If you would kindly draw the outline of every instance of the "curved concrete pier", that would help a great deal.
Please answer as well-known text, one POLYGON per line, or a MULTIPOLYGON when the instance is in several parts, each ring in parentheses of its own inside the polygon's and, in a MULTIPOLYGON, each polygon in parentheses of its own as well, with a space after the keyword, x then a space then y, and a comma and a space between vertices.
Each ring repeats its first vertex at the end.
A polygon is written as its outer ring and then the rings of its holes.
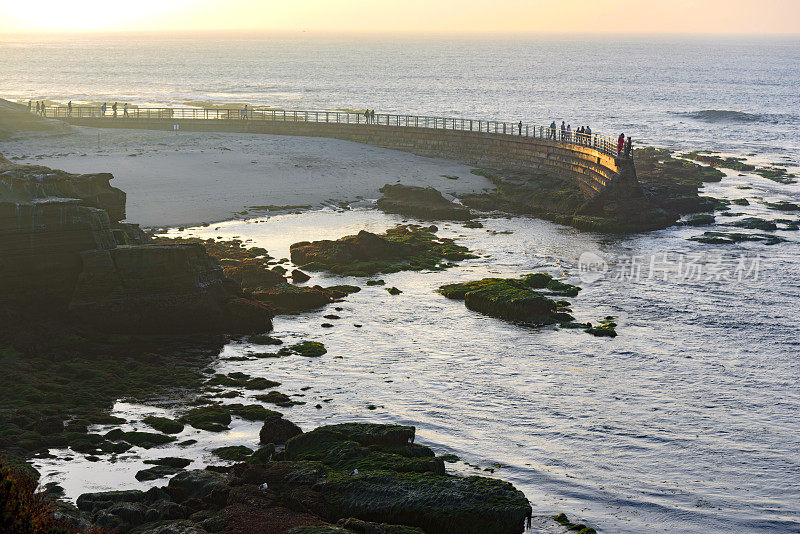
POLYGON ((70 111, 60 108, 48 108, 46 115, 76 125, 104 128, 125 128, 192 131, 236 132, 335 138, 452 160, 490 169, 518 171, 554 176, 574 184, 588 200, 597 199, 610 189, 616 199, 642 196, 632 159, 614 157, 616 146, 614 139, 597 135, 581 138, 574 132, 568 137, 543 127, 509 123, 392 115, 380 115, 366 123, 361 114, 338 112, 252 112, 244 116, 240 110, 205 110, 176 108, 142 109, 131 110, 130 116, 100 116, 95 108, 75 108, 70 111))

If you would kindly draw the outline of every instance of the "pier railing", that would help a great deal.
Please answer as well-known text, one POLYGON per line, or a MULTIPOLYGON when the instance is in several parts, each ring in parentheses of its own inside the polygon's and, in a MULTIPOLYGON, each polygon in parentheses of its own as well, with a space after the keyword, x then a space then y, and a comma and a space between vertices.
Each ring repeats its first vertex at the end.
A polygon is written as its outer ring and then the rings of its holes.
POLYGON ((370 116, 363 112, 343 111, 296 110, 246 108, 150 108, 128 107, 126 111, 122 105, 115 111, 109 106, 104 110, 97 106, 47 106, 41 113, 44 117, 61 119, 80 118, 95 118, 107 120, 154 119, 185 120, 268 121, 352 124, 469 131, 503 135, 548 139, 561 143, 590 147, 612 157, 619 157, 617 138, 594 133, 588 134, 521 122, 512 122, 444 117, 376 113, 370 116))

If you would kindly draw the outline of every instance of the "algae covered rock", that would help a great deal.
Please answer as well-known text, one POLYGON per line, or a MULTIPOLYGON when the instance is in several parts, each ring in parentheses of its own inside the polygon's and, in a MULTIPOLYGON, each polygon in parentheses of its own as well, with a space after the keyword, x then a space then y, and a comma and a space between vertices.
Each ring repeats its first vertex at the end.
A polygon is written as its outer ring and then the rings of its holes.
POLYGON ((288 407, 300 404, 305 404, 302 402, 294 401, 286 394, 276 391, 271 391, 266 394, 260 395, 256 395, 255 398, 263 402, 271 403, 283 407, 288 407))
POLYGON ((356 517, 362 520, 393 523, 420 527, 426 532, 436 534, 506 534, 524 531, 526 520, 532 516, 532 509, 524 494, 508 482, 475 476, 465 478, 424 473, 367 472, 359 475, 343 474, 330 476, 326 482, 317 485, 317 489, 323 496, 334 517, 356 517))
POLYGON ((457 245, 450 239, 438 238, 435 234, 435 227, 426 228, 414 225, 403 225, 388 230, 383 234, 378 235, 362 230, 357 235, 347 236, 335 241, 329 240, 294 243, 290 248, 292 261, 308 270, 323 270, 338 274, 352 276, 371 276, 378 273, 389 273, 403 270, 442 269, 447 267, 443 260, 455 261, 475 257, 464 247, 457 245))
POLYGON ((285 458, 293 460, 318 461, 332 468, 346 471, 359 470, 387 470, 401 472, 430 472, 444 475, 445 470, 442 460, 437 458, 430 448, 413 444, 415 429, 407 426, 358 423, 323 426, 293 438, 286 443, 285 458))
POLYGON ((143 460, 145 464, 166 466, 180 468, 184 468, 191 464, 193 461, 185 458, 173 457, 166 457, 162 458, 147 460, 143 460))
MULTIPOLYGON (((504 278, 487 278, 482 280, 444 285, 439 288, 439 293, 449 299, 464 300, 467 308, 491 316, 507 320, 536 325, 559 324, 563 327, 587 329, 590 325, 575 323, 569 307, 570 303, 565 300, 553 300, 552 296, 576 296, 581 288, 555 279, 547 273, 532 273, 518 279, 504 278)), ((596 335, 611 335, 610 330, 603 328, 592 333, 596 335)))
POLYGON ((181 471, 181 467, 174 467, 163 465, 157 465, 153 467, 138 471, 135 476, 136 480, 143 481, 149 481, 173 475, 181 471))
POLYGON ((112 441, 124 441, 132 445, 144 448, 151 448, 175 441, 176 438, 162 434, 156 433, 136 431, 124 431, 116 429, 108 432, 105 436, 106 439, 112 441))
POLYGON ((327 350, 321 342, 309 341, 304 341, 290 347, 290 351, 294 354, 306 357, 318 357, 327 353, 327 350))
POLYGON ((167 493, 177 502, 183 502, 189 499, 202 499, 218 488, 223 488, 226 484, 226 477, 221 474, 206 470, 192 470, 179 473, 171 479, 166 489, 167 493))
POLYGON ((745 217, 745 218, 729 223, 727 225, 739 228, 752 229, 764 231, 774 231, 778 228, 775 222, 766 220, 756 217, 745 217))
POLYGON ((438 220, 442 219, 455 220, 469 220, 472 216, 470 210, 465 206, 451 202, 444 198, 439 191, 431 187, 408 186, 399 184, 391 185, 387 184, 379 190, 384 195, 377 201, 377 205, 381 210, 391 213, 398 213, 424 219, 438 220))
POLYGON ((212 453, 222 459, 234 461, 241 461, 250 456, 253 452, 252 448, 240 445, 238 446, 228 446, 216 448, 212 450, 212 453))
POLYGON ((685 225, 692 226, 706 226, 714 224, 715 220, 715 216, 711 214, 698 214, 690 217, 684 222, 685 225))
POLYGON ((219 432, 227 429, 231 421, 231 416, 229 411, 223 407, 219 406, 206 406, 192 409, 185 413, 181 418, 182 421, 197 429, 219 432))
POLYGON ((184 424, 182 422, 164 417, 152 416, 147 416, 141 421, 144 423, 158 431, 167 434, 176 434, 182 432, 184 428, 184 424))
POLYGON ((335 297, 331 292, 317 286, 313 287, 301 287, 286 283, 280 283, 268 289, 260 289, 253 292, 253 297, 257 300, 271 306, 281 313, 296 313, 311 310, 325 305, 333 301, 335 297))
POLYGON ((289 440, 301 434, 302 430, 294 423, 279 416, 268 418, 264 423, 259 433, 260 443, 267 444, 283 445, 289 440))
POLYGON ((617 334, 615 329, 617 325, 612 319, 608 319, 603 321, 599 324, 595 326, 590 325, 589 323, 585 331, 597 337, 616 337, 617 334))
POLYGON ((528 286, 523 280, 495 278, 488 278, 478 281, 454 284, 450 284, 440 287, 439 292, 447 298, 456 299, 463 299, 467 308, 488 315, 508 320, 515 321, 549 324, 557 322, 555 315, 558 307, 555 301, 528 286))
POLYGON ((276 417, 281 417, 281 413, 267 409, 260 405, 256 404, 247 405, 237 404, 230 404, 225 406, 231 414, 236 415, 248 421, 264 421, 276 417))
POLYGON ((768 245, 772 245, 786 241, 785 239, 775 235, 755 233, 723 232, 717 232, 707 231, 701 235, 688 238, 690 240, 708 244, 733 244, 747 241, 758 242, 768 245))

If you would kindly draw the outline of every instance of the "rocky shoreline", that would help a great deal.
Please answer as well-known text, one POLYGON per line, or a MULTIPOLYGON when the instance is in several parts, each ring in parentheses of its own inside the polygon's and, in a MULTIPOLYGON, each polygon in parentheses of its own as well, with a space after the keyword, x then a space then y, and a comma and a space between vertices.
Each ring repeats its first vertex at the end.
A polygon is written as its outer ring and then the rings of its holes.
MULTIPOLYGON (((230 336, 251 335, 250 342, 281 347, 253 357, 324 356, 324 345, 309 340, 289 346, 267 335, 277 314, 294 314, 334 303, 361 289, 357 285, 307 286, 312 270, 362 278, 405 270, 443 270, 473 256, 469 250, 436 235, 436 226, 401 225, 380 235, 364 231, 340 239, 293 243, 290 259, 273 259, 265 249, 248 248, 240 241, 151 238, 125 219, 125 194, 109 185, 110 173, 76 175, 43 167, 14 164, 0 156, 0 270, 0 313, 5 321, 0 333, 0 475, 29 490, 37 475, 24 467, 24 460, 64 447, 97 462, 137 447, 147 450, 177 441, 172 435, 187 426, 211 432, 228 430, 232 417, 262 423, 259 449, 236 444, 213 450, 218 458, 239 463, 186 471, 186 459, 165 456, 137 474, 137 481, 173 477, 166 485, 146 491, 126 490, 81 495, 76 507, 58 500, 57 488, 49 487, 49 497, 57 500, 40 508, 50 521, 69 531, 112 531, 151 534, 221 532, 269 532, 299 534, 522 533, 532 514, 530 502, 509 483, 490 478, 447 475, 444 458, 428 447, 414 445, 415 427, 354 423, 321 427, 305 433, 280 413, 258 404, 224 403, 244 390, 261 391, 255 399, 282 408, 298 402, 278 390, 278 382, 239 373, 215 374, 208 369, 230 336), (117 399, 153 400, 167 397, 185 408, 176 419, 152 417, 141 422, 146 429, 89 432, 91 426, 126 424, 108 412, 117 399)), ((458 205, 434 189, 386 185, 378 208, 430 220, 449 219, 475 226, 473 209, 532 215, 588 230, 615 233, 659 229, 675 223, 681 215, 720 207, 697 193, 703 182, 721 179, 720 171, 674 158, 667 150, 637 149, 635 157, 645 197, 630 205, 594 205, 556 179, 479 171, 497 187, 493 193, 462 195, 458 205)), ((580 289, 537 272, 520 279, 485 279, 439 288, 444 297, 463 300, 469 309, 513 321, 581 328, 596 336, 616 336, 614 317, 606 317, 597 325, 574 322, 565 296, 574 297, 580 289)), ((572 523, 561 513, 554 521, 580 534, 593 534, 592 528, 572 523)), ((703 242, 720 243, 728 237, 708 234, 703 242)))
MULTIPOLYGON (((267 336, 273 315, 320 307, 361 288, 353 286, 309 287, 295 285, 309 278, 299 268, 289 272, 261 249, 246 250, 240 243, 151 242, 136 226, 119 223, 124 215, 124 194, 108 185, 111 175, 76 175, 0 160, 4 179, 0 205, 4 211, 2 250, 15 252, 23 264, 70 270, 56 282, 49 272, 33 276, 18 269, 16 278, 4 277, 0 355, 2 374, 0 422, 4 509, 20 505, 25 499, 41 501, 36 519, 15 511, 9 526, 22 532, 38 523, 67 531, 168 532, 391 532, 398 533, 477 532, 522 533, 532 511, 525 496, 508 483, 484 477, 447 476, 443 461, 429 448, 413 444, 414 427, 355 424, 319 428, 306 433, 278 413, 259 404, 222 404, 219 399, 238 389, 272 390, 255 398, 281 407, 295 402, 273 388, 280 384, 239 374, 207 376, 207 369, 230 334, 257 333, 253 341, 269 344, 282 343, 267 336), (127 490, 81 495, 76 507, 22 491, 35 485, 36 473, 20 466, 33 455, 47 457, 49 449, 68 448, 94 462, 137 448, 151 449, 176 441, 171 435, 186 425, 212 432, 228 429, 232 416, 263 423, 260 450, 235 445, 213 451, 221 459, 247 460, 237 465, 185 471, 186 460, 166 457, 136 474, 139 481, 174 476, 166 486, 147 491, 127 490), (126 422, 107 413, 118 398, 146 401, 166 395, 181 397, 192 407, 177 419, 147 418, 141 422, 153 429, 90 431, 94 424, 119 426, 126 422), (60 237, 61 247, 49 246, 60 237)), ((436 238, 431 229, 401 227, 383 237, 366 233, 333 245, 339 255, 331 255, 328 244, 297 244, 292 258, 309 268, 315 262, 328 270, 357 257, 356 270, 365 274, 403 268, 420 269, 468 257, 466 249, 436 238)), ((276 355, 322 356, 323 345, 310 341, 279 349, 276 355)), ((48 487, 50 497, 57 498, 58 487, 48 487)))

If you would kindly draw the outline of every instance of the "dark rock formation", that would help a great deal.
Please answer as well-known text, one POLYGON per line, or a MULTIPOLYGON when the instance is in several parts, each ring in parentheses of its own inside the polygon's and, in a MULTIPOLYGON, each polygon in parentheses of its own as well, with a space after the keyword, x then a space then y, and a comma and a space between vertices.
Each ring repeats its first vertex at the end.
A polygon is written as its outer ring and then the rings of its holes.
MULTIPOLYGON (((153 240, 158 244, 200 244, 212 258, 217 259, 223 266, 225 276, 240 283, 242 287, 256 300, 274 308, 275 312, 291 314, 318 308, 347 295, 317 286, 308 287, 289 284, 283 273, 286 269, 276 266, 271 266, 269 261, 270 257, 264 249, 258 247, 246 248, 240 240, 225 241, 203 240, 192 238, 169 238, 159 237, 153 240)), ((295 282, 306 281, 311 277, 296 269, 290 275, 295 282)))
POLYGON ((382 211, 433 220, 469 220, 472 216, 469 208, 446 200, 439 191, 431 187, 408 186, 399 184, 391 185, 387 184, 380 189, 384 195, 377 201, 377 205, 382 211))
POLYGON ((284 453, 276 453, 274 447, 268 446, 251 454, 247 447, 226 447, 215 452, 232 457, 246 457, 246 461, 228 468, 179 472, 164 488, 84 494, 78 498, 78 508, 97 525, 104 525, 120 532, 161 533, 235 532, 242 534, 273 532, 348 534, 520 534, 531 515, 531 507, 524 495, 507 482, 475 476, 464 478, 445 474, 443 463, 430 448, 413 444, 415 429, 408 426, 348 423, 318 428, 306 434, 298 434, 288 440, 284 453))
POLYGON ((164 246, 150 245, 134 247, 119 247, 109 250, 94 250, 81 253, 83 267, 69 309, 76 319, 90 323, 111 331, 150 333, 172 333, 211 332, 244 333, 264 332, 271 328, 272 309, 258 302, 245 298, 238 285, 223 276, 222 268, 198 245, 182 245, 164 246))

